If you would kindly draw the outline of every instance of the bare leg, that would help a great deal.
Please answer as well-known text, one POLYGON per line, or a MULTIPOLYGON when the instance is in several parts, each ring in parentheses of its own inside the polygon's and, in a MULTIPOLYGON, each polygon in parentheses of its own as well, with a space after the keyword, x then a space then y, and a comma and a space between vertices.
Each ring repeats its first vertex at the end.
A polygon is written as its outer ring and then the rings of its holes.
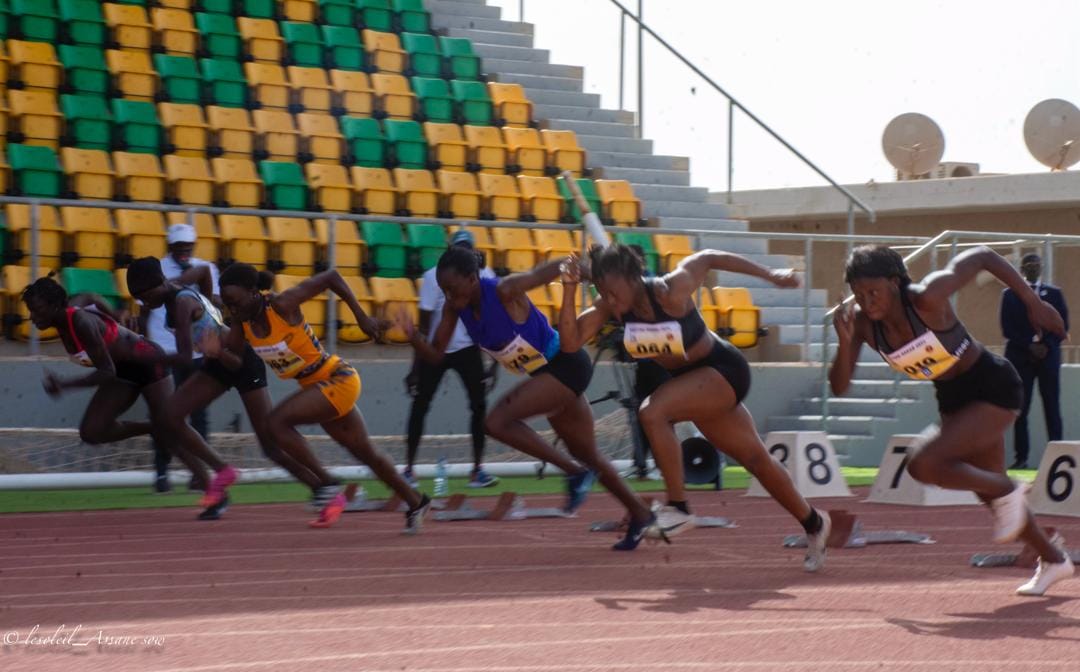
POLYGON ((321 423, 323 427, 331 437, 369 467, 381 481, 391 487, 410 507, 414 509, 420 505, 423 496, 414 490, 397 470, 391 458, 384 452, 378 449, 370 442, 361 413, 355 408, 347 415, 334 421, 321 423))
POLYGON ((984 402, 973 402, 954 413, 942 417, 942 427, 937 436, 928 441, 908 465, 908 471, 917 480, 950 489, 969 490, 986 499, 995 499, 1011 492, 1014 486, 1004 470, 995 471, 977 466, 989 447, 999 445, 1005 430, 1012 424, 1016 417, 1015 412, 984 402))
POLYGON ((99 386, 87 406, 79 427, 80 439, 89 444, 98 444, 122 441, 131 438, 150 434, 153 428, 150 422, 121 421, 117 418, 131 407, 140 394, 138 388, 131 384, 117 380, 99 386))
POLYGON ((318 487, 332 485, 338 482, 323 467, 305 441, 300 452, 294 455, 281 449, 267 427, 268 419, 272 410, 272 400, 266 387, 248 391, 241 395, 242 402, 264 454, 267 458, 284 468, 296 479, 313 490, 318 487))
MULTIPOLYGON (((183 457, 185 453, 203 462, 216 472, 224 469, 227 465, 210 447, 203 438, 189 425, 188 418, 193 412, 206 406, 226 391, 222 385, 211 377, 201 372, 195 372, 173 394, 171 379, 163 379, 168 381, 168 389, 160 393, 157 389, 158 383, 143 389, 143 394, 151 408, 159 408, 157 415, 162 421, 170 435, 168 439, 178 450, 182 460, 191 468, 191 464, 183 457)), ((200 466, 198 475, 193 468, 193 474, 205 477, 204 471, 200 466)))
POLYGON ((485 420, 485 430, 488 435, 526 454, 554 465, 568 475, 582 472, 583 468, 543 440, 525 421, 530 418, 559 413, 576 400, 573 392, 549 374, 545 373, 529 379, 520 384, 498 401, 485 420))

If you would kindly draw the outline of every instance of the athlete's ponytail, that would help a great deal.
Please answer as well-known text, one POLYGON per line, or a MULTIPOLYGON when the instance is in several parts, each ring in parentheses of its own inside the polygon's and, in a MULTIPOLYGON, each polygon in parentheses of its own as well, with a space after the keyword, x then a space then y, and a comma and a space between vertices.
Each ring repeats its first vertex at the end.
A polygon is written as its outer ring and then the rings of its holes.
POLYGON ((904 261, 900 254, 891 248, 881 245, 865 245, 854 249, 847 261, 845 269, 845 282, 849 284, 855 280, 861 279, 884 278, 888 279, 899 278, 901 288, 906 288, 912 282, 904 261))
POLYGON ((253 266, 243 263, 233 263, 222 272, 219 281, 219 286, 236 286, 251 291, 268 291, 273 287, 274 279, 274 274, 268 271, 259 271, 253 266))
POLYGON ((644 274, 644 265, 641 256, 630 247, 618 243, 603 247, 596 245, 590 248, 589 254, 592 282, 600 282, 604 276, 617 275, 629 280, 641 278, 644 274))

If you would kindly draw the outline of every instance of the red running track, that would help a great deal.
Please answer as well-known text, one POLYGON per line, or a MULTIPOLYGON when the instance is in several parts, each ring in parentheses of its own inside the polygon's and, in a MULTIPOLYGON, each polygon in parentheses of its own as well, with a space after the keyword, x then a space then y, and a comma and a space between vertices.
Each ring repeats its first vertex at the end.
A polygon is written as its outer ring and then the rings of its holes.
MULTIPOLYGON (((743 498, 739 491, 693 495, 698 513, 735 518, 738 529, 697 530, 677 538, 673 546, 643 546, 629 555, 609 551, 614 535, 586 532, 589 521, 618 516, 613 500, 596 494, 576 520, 428 523, 420 537, 400 537, 401 514, 347 514, 333 530, 307 529, 309 514, 296 505, 234 507, 222 522, 193 521, 195 511, 174 509, 0 516, 0 638, 18 643, 0 647, 0 671, 79 672, 377 671, 490 672, 721 670, 737 671, 936 670, 1004 672, 1080 670, 1080 578, 1058 585, 1050 598, 1022 598, 1012 594, 1030 570, 969 568, 971 553, 989 550, 989 514, 977 507, 925 509, 863 504, 859 498, 817 501, 823 508, 846 508, 858 514, 867 530, 902 529, 931 533, 939 543, 832 550, 825 572, 810 576, 801 571, 801 551, 780 546, 784 535, 801 531, 772 500, 743 498), (63 624, 60 642, 24 644, 34 625, 45 639, 63 624)), ((1080 543, 1080 519, 1044 519, 1080 543)), ((534 505, 555 504, 555 498, 535 498, 534 505)))

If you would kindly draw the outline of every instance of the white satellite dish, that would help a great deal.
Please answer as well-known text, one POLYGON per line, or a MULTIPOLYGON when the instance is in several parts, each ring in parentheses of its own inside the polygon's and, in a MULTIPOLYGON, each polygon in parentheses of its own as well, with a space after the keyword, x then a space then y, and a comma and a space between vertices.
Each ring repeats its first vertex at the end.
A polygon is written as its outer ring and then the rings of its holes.
POLYGON ((1024 140, 1029 151, 1036 160, 1054 170, 1064 170, 1080 161, 1080 110, 1070 102, 1058 99, 1049 99, 1036 104, 1029 112, 1024 123, 1024 140))
POLYGON ((894 118, 886 127, 882 137, 882 148, 887 159, 898 172, 902 179, 913 179, 927 174, 939 164, 944 153, 945 141, 940 127, 928 116, 918 113, 904 113, 894 118))

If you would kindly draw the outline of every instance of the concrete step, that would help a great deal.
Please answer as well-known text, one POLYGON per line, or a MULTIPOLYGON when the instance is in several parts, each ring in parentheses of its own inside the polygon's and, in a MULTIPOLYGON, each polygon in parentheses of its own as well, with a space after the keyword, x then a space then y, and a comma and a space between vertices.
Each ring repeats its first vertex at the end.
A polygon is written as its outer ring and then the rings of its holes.
POLYGON ((580 135, 588 135, 600 137, 637 138, 637 127, 631 124, 594 121, 554 120, 547 125, 551 128, 561 130, 570 130, 580 135))
MULTIPOLYGON (((774 287, 770 289, 756 289, 751 292, 755 304, 763 306, 788 307, 796 307, 800 308, 803 304, 803 294, 802 289, 783 289, 774 287)), ((827 295, 826 290, 816 289, 810 289, 810 304, 815 307, 824 305, 827 295)))
MULTIPOLYGON (((574 92, 582 92, 583 86, 583 80, 579 78, 557 77, 509 73, 492 73, 489 78, 490 81, 509 83, 518 83, 530 90, 536 89, 543 90, 552 90, 574 92)), ((485 70, 488 68, 485 61, 485 70)))
MULTIPOLYGON (((691 229, 713 231, 727 239, 724 234, 731 232, 741 232, 749 230, 749 224, 745 220, 725 218, 707 218, 685 217, 665 216, 658 219, 660 226, 668 228, 691 229)), ((745 238, 741 240, 752 240, 745 238)))
POLYGON ((437 26, 444 29, 445 34, 451 37, 459 37, 471 40, 476 48, 484 45, 493 45, 526 48, 532 48, 533 42, 533 35, 514 32, 507 32, 448 26, 438 23, 437 26))
POLYGON ((689 170, 689 159, 684 157, 644 154, 635 154, 616 152, 598 152, 589 153, 589 161, 591 165, 596 166, 636 169, 679 170, 689 170))
MULTIPOLYGON (((913 403, 911 400, 900 402, 894 399, 884 398, 830 397, 828 411, 830 415, 853 416, 872 416, 876 418, 896 418, 898 403, 913 403)), ((821 414, 822 397, 813 397, 806 399, 796 399, 792 401, 791 407, 794 412, 800 415, 815 414, 821 414)))
POLYGON ((613 151, 617 150, 626 153, 634 152, 644 155, 649 155, 652 151, 652 141, 647 139, 627 138, 620 138, 604 136, 578 135, 578 142, 582 147, 590 152, 597 151, 613 151))
POLYGON ((705 204, 708 193, 707 189, 698 187, 637 184, 632 183, 634 194, 643 201, 661 201, 698 203, 705 204))
POLYGON ((626 180, 634 184, 646 184, 680 186, 689 186, 690 178, 689 172, 682 170, 667 170, 645 169, 601 166, 603 167, 594 167, 593 175, 594 179, 609 179, 626 180))
POLYGON ((484 44, 473 41, 474 51, 485 60, 493 59, 520 62, 548 63, 550 59, 550 54, 549 50, 520 46, 510 46, 499 44, 484 44))
POLYGON ((483 58, 483 65, 486 73, 506 73, 582 80, 584 76, 584 69, 579 66, 556 64, 542 62, 483 58))
POLYGON ((456 0, 425 0, 425 7, 432 15, 434 20, 435 15, 442 16, 451 15, 477 18, 496 19, 501 18, 501 11, 500 7, 472 2, 463 2, 456 0))
MULTIPOLYGON (((766 325, 779 325, 802 324, 804 320, 804 310, 802 306, 796 307, 774 306, 761 307, 761 324, 766 325)), ((809 311, 811 324, 819 323, 827 309, 822 306, 811 306, 809 311)))
MULTIPOLYGON (((879 419, 873 416, 861 415, 829 415, 828 430, 831 434, 858 436, 867 436, 872 435, 872 423, 879 419)), ((821 414, 807 414, 805 415, 777 416, 769 417, 766 422, 767 431, 821 431, 824 426, 821 414)))
POLYGON ((920 397, 924 390, 932 390, 932 384, 927 382, 904 380, 897 382, 890 380, 871 380, 860 379, 852 381, 845 394, 849 396, 866 398, 873 397, 894 399, 898 398, 909 399, 916 399, 920 397))
MULTIPOLYGON (((710 203, 698 203, 681 201, 651 200, 643 200, 643 212, 645 218, 660 217, 666 217, 705 219, 728 219, 729 208, 723 205, 710 203)), ((651 147, 651 141, 640 141, 649 142, 651 147)))
POLYGON ((584 108, 600 109, 600 98, 598 94, 542 89, 535 89, 526 87, 527 98, 536 105, 570 106, 584 108))
POLYGON ((507 33, 515 33, 530 36, 534 36, 534 28, 533 24, 504 21, 499 19, 479 18, 449 14, 432 14, 432 23, 435 28, 455 28, 507 33))
POLYGON ((633 113, 622 111, 601 109, 586 107, 538 104, 534 102, 534 117, 549 128, 562 128, 563 121, 585 121, 624 124, 634 124, 633 113))
MULTIPOLYGON (((868 368, 881 364, 881 359, 873 350, 863 349, 860 353, 855 375, 861 378, 887 380, 892 381, 894 376, 892 371, 886 367, 882 369, 872 369, 868 368)), ((793 324, 791 325, 777 325, 777 329, 781 331, 779 343, 789 345, 803 345, 803 324, 793 324)), ((822 343, 815 336, 816 331, 811 324, 811 342, 808 352, 804 354, 803 360, 820 364, 822 360, 822 343)), ((831 362, 837 351, 837 346, 834 339, 829 345, 827 363, 831 362)))

